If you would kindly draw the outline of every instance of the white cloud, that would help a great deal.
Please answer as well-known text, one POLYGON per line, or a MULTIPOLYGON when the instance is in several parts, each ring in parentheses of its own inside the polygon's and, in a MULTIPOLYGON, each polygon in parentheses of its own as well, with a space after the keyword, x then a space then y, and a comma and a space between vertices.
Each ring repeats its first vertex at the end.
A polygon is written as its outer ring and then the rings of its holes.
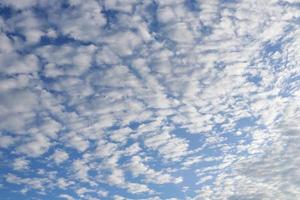
POLYGON ((4 135, 1 135, 0 138, 0 147, 3 148, 7 148, 13 144, 14 144, 14 140, 15 141, 13 137, 4 135))
POLYGON ((34 109, 38 109, 38 100, 36 94, 28 90, 24 89, 25 90, 13 90, 5 92, 2 92, 0 96, 0 106, 1 112, 0 116, 2 119, 0 123, 0 125, 1 129, 6 130, 20 131, 24 131, 25 126, 34 119, 35 113, 34 114, 34 109))
POLYGON ((139 145, 138 143, 135 143, 125 149, 124 152, 125 155, 127 155, 131 156, 141 151, 142 150, 139 145))
POLYGON ((9 75, 19 74, 23 74, 36 73, 38 70, 38 59, 35 55, 29 54, 30 55, 21 56, 15 53, 6 53, 8 54, 2 53, 4 54, 0 54, 0 62, 1 66, 5 66, 0 69, 1 73, 5 73, 9 75))
POLYGON ((29 168, 29 161, 23 158, 18 158, 16 159, 15 159, 12 165, 14 170, 19 170, 17 171, 21 170, 25 170, 29 168))
POLYGON ((72 165, 72 168, 75 173, 75 177, 80 180, 88 182, 87 181, 89 180, 89 176, 88 173, 90 169, 89 165, 83 160, 78 160, 80 159, 76 160, 75 160, 72 165))
POLYGON ((169 134, 165 132, 160 134, 156 134, 146 138, 144 142, 147 147, 151 149, 156 150, 165 158, 168 160, 177 161, 181 159, 184 155, 186 155, 188 148, 188 144, 186 140, 178 138, 169 134))
POLYGON ((125 31, 127 32, 119 32, 114 35, 110 36, 106 38, 105 37, 106 41, 110 46, 118 55, 123 56, 128 56, 132 54, 135 49, 141 45, 141 39, 138 35, 133 32, 129 31, 125 31))
POLYGON ((10 173, 9 173, 5 175, 5 180, 9 183, 20 185, 25 185, 32 189, 38 190, 42 191, 45 190, 45 187, 48 181, 47 179, 43 178, 23 178, 10 173))
POLYGON ((125 200, 126 198, 122 196, 118 195, 115 195, 113 196, 114 200, 125 200))
POLYGON ((48 138, 42 135, 34 135, 36 136, 29 137, 27 142, 17 147, 17 152, 20 153, 24 154, 30 157, 37 157, 42 155, 46 152, 47 152, 49 148, 51 145, 51 143, 48 138))
POLYGON ((98 195, 102 197, 107 197, 109 193, 107 191, 101 190, 96 193, 100 194, 98 195))
POLYGON ((86 140, 79 135, 77 134, 72 134, 68 136, 66 140, 68 141, 68 145, 74 148, 80 152, 84 152, 89 146, 89 144, 88 140, 86 140))
POLYGON ((71 196, 67 194, 60 194, 59 197, 66 200, 73 200, 75 199, 71 196))
POLYGON ((178 23, 169 27, 168 27, 167 31, 170 39, 182 44, 183 43, 192 43, 194 39, 193 35, 185 23, 178 23))
MULTIPOLYGON (((94 1, 28 1, 4 1, 3 5, 13 7, 12 12, 0 18, 0 66, 0 140, 1 156, 16 170, 27 170, 22 175, 4 174, 5 182, 22 186, 21 190, 26 196, 31 188, 45 195, 58 188, 69 194, 77 194, 78 198, 87 199, 103 198, 130 199, 125 190, 135 198, 155 199, 168 198, 167 192, 160 190, 172 183, 186 199, 245 199, 249 198, 266 199, 297 199, 299 176, 297 152, 298 128, 292 129, 290 124, 283 128, 286 134, 280 134, 274 130, 284 121, 291 121, 299 116, 299 49, 300 40, 297 21, 299 17, 299 9, 294 1, 221 1, 217 0, 140 2, 130 0, 94 1), (42 36, 46 37, 39 43, 42 36), (70 163, 70 169, 65 164, 70 163)), ((66 194, 57 194, 63 199, 76 199, 66 194)))
POLYGON ((299 127, 297 126, 295 121, 289 121, 281 124, 279 128, 273 130, 274 133, 273 138, 273 142, 270 146, 264 147, 264 152, 263 156, 255 156, 247 158, 242 158, 233 165, 231 165, 232 172, 226 172, 224 171, 217 176, 217 178, 212 187, 207 187, 199 191, 200 193, 199 198, 209 198, 216 199, 220 198, 225 199, 238 199, 242 198, 257 199, 272 199, 276 198, 281 199, 296 199, 299 195, 299 181, 298 158, 297 154, 299 134, 299 127))
POLYGON ((55 16, 57 15, 50 16, 50 20, 58 24, 63 34, 68 35, 72 37, 77 40, 90 41, 99 40, 101 36, 101 28, 105 25, 106 21, 101 12, 101 8, 99 3, 93 0, 89 0, 88 2, 81 2, 77 4, 73 4, 74 8, 66 11, 61 14, 63 15, 55 16))
POLYGON ((56 164, 60 164, 67 160, 69 157, 68 153, 64 152, 66 151, 58 150, 57 150, 53 153, 55 154, 52 154, 51 158, 53 159, 56 164))
POLYGON ((129 192, 134 193, 132 194, 139 193, 151 192, 151 190, 147 187, 149 186, 141 184, 133 183, 128 183, 128 186, 127 187, 129 192))
POLYGON ((143 163, 142 158, 138 156, 133 156, 131 159, 130 163, 128 165, 128 169, 132 172, 133 176, 135 176, 136 177, 141 175, 145 177, 145 181, 147 182, 151 182, 156 184, 175 183, 173 182, 177 183, 181 182, 180 179, 172 177, 171 175, 165 172, 160 171, 156 171, 152 169, 144 164, 143 163))
POLYGON ((108 184, 118 186, 122 188, 126 188, 128 191, 129 192, 133 194, 138 193, 143 193, 152 191, 148 188, 148 186, 147 185, 136 183, 130 182, 126 182, 124 175, 124 171, 120 169, 116 168, 113 168, 111 173, 107 178, 108 184))
POLYGON ((126 127, 122 129, 118 129, 116 132, 112 132, 112 134, 110 136, 111 139, 116 142, 126 142, 127 140, 127 139, 132 132, 132 129, 131 129, 127 127, 126 127))
POLYGON ((48 45, 37 50, 37 54, 48 61, 46 67, 45 65, 44 74, 48 77, 56 78, 54 77, 69 75, 74 76, 78 76, 85 72, 91 66, 92 58, 93 54, 96 49, 94 45, 83 46, 76 48, 70 45, 66 45, 59 47, 52 45, 48 45))
POLYGON ((1 80, 0 83, 1 84, 0 89, 1 92, 8 92, 10 90, 18 89, 27 87, 29 83, 30 79, 30 76, 23 75, 19 75, 13 78, 8 78, 4 80, 1 80))
POLYGON ((162 7, 164 8, 159 9, 158 13, 158 17, 161 22, 166 23, 170 22, 171 20, 171 22, 176 19, 176 16, 173 10, 173 9, 168 6, 166 7, 162 7))
POLYGON ((13 49, 12 42, 9 37, 6 36, 8 35, 1 33, 0 36, 0 41, 2 45, 1 44, 0 51, 2 53, 7 53, 12 51, 13 49))
POLYGON ((67 180, 63 178, 59 178, 57 181, 57 183, 58 187, 62 189, 66 189, 72 184, 74 184, 74 182, 67 181, 67 180))
POLYGON ((116 185, 123 185, 125 182, 124 174, 122 170, 120 169, 112 169, 112 173, 109 175, 107 180, 109 184, 116 185))

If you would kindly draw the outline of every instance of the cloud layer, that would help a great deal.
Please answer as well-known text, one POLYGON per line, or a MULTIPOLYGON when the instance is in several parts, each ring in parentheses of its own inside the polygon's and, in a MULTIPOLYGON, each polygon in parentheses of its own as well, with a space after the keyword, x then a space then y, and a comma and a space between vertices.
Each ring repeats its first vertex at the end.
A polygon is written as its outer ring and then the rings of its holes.
POLYGON ((2 0, 0 5, 0 155, 2 162, 0 166, 0 190, 4 199, 100 199, 231 199, 299 199, 299 130, 297 126, 300 115, 299 49, 300 43, 299 20, 299 0, 248 1, 190 0, 133 1, 129 0, 88 1, 70 0, 63 1, 31 0, 2 0))

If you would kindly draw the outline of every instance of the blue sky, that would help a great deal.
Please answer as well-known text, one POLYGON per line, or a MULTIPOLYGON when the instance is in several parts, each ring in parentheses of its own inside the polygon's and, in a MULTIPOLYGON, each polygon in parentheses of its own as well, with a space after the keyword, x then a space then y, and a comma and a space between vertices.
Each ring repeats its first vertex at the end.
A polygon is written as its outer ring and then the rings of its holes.
POLYGON ((299 144, 300 94, 299 60, 300 56, 300 0, 153 0, 145 1, 123 0, 0 0, 0 200, 26 199, 97 200, 147 199, 156 200, 220 200, 273 199, 292 200, 300 198, 299 144))

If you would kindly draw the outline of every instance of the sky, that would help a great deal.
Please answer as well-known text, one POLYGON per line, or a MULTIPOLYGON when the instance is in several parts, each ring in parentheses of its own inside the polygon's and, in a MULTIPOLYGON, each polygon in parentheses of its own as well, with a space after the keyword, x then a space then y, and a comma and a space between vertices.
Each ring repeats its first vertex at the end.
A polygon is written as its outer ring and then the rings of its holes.
POLYGON ((127 199, 172 200, 295 200, 300 199, 300 46, 300 0, 61 0, 0 0, 0 200, 123 200, 127 199))

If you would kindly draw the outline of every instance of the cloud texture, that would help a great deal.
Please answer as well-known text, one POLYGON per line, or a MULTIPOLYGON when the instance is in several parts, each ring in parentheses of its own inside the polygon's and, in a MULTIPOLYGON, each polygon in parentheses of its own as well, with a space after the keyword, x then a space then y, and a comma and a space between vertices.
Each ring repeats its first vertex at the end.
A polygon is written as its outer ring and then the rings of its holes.
POLYGON ((122 0, 63 0, 1 0, 0 6, 0 156, 2 161, 0 165, 0 191, 4 199, 116 199, 193 199, 198 200, 273 199, 292 200, 300 198, 299 144, 300 94, 300 59, 299 0, 238 0, 154 0, 144 1, 122 0))

